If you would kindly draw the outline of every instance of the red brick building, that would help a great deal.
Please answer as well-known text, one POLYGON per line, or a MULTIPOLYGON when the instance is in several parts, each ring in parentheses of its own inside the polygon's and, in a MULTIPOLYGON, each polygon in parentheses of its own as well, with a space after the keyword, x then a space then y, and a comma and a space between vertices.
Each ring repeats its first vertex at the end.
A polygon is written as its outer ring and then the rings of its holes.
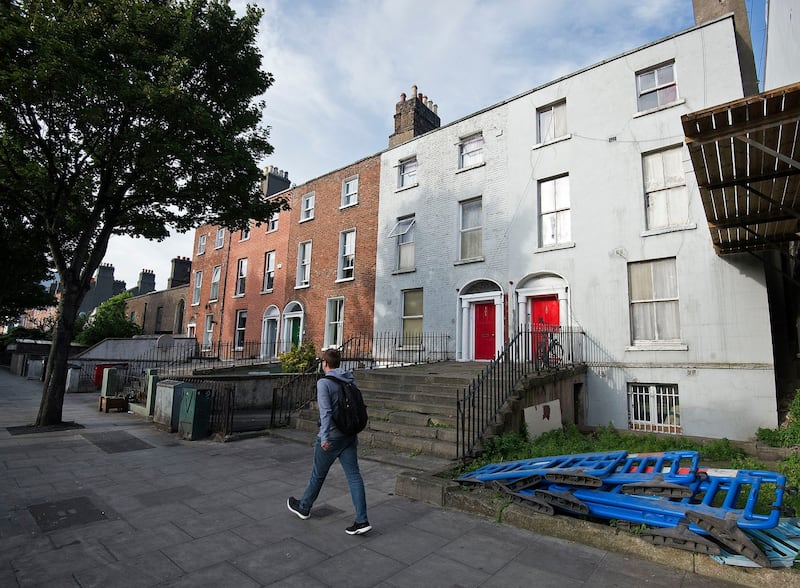
POLYGON ((188 332, 195 335, 207 351, 218 346, 231 347, 242 356, 270 359, 300 343, 311 342, 317 348, 342 344, 349 336, 371 334, 373 319, 380 157, 374 155, 300 185, 276 192, 282 178, 288 185, 288 175, 273 168, 266 168, 264 192, 275 199, 286 199, 292 209, 279 211, 269 222, 231 233, 219 227, 204 225, 196 231, 189 293, 188 332))

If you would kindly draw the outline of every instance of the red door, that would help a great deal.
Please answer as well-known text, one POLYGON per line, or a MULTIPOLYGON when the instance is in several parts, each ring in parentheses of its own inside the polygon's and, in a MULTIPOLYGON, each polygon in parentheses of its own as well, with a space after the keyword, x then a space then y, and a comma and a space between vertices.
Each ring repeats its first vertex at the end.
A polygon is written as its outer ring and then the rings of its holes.
POLYGON ((559 304, 557 295, 536 297, 532 299, 532 307, 531 311, 532 321, 532 326, 534 330, 549 326, 554 327, 559 326, 560 322, 559 304))
POLYGON ((474 323, 475 329, 474 336, 475 360, 490 360, 494 358, 496 350, 495 345, 495 304, 490 302, 488 303, 479 303, 474 305, 475 318, 474 323))
POLYGON ((559 303, 557 295, 547 295, 549 296, 534 297, 531 302, 531 314, 533 337, 532 343, 534 352, 541 360, 541 355, 547 355, 548 333, 557 331, 560 324, 560 316, 559 303))

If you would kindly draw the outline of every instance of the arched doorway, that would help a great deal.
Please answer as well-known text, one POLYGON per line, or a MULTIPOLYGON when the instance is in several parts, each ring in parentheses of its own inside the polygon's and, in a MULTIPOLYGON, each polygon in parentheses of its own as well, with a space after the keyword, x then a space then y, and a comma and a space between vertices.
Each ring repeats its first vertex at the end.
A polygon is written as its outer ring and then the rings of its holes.
POLYGON ((280 312, 276 306, 272 305, 265 312, 262 319, 261 340, 261 351, 260 355, 261 359, 272 359, 277 357, 278 351, 278 340, 280 312))
POLYGON ((282 336, 280 346, 280 351, 285 352, 291 350, 293 346, 298 346, 302 344, 303 334, 304 311, 301 303, 294 301, 286 305, 283 315, 283 323, 282 336))
POLYGON ((502 348, 504 340, 504 293, 501 287, 493 281, 483 279, 469 283, 460 290, 459 297, 459 305, 461 333, 458 343, 459 358, 465 361, 480 361, 493 359, 502 348))

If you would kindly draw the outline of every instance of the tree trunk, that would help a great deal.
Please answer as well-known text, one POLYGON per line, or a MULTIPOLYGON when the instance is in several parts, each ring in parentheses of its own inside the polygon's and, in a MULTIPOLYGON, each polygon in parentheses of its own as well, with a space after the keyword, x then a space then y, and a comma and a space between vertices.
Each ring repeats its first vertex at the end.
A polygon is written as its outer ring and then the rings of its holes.
POLYGON ((70 294, 71 289, 67 287, 62 292, 62 296, 59 304, 58 313, 46 369, 41 402, 36 422, 37 427, 58 424, 62 422, 63 401, 66 387, 68 363, 71 342, 74 334, 75 319, 80 302, 80 298, 70 294))

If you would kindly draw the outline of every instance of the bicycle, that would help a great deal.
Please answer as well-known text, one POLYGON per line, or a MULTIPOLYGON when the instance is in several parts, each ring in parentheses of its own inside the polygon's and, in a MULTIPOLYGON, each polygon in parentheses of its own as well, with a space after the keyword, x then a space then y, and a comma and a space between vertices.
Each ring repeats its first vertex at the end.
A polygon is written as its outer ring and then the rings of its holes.
POLYGON ((548 369, 557 368, 560 364, 563 358, 563 346, 556 338, 554 332, 550 332, 539 341, 537 349, 537 360, 539 364, 548 369))

